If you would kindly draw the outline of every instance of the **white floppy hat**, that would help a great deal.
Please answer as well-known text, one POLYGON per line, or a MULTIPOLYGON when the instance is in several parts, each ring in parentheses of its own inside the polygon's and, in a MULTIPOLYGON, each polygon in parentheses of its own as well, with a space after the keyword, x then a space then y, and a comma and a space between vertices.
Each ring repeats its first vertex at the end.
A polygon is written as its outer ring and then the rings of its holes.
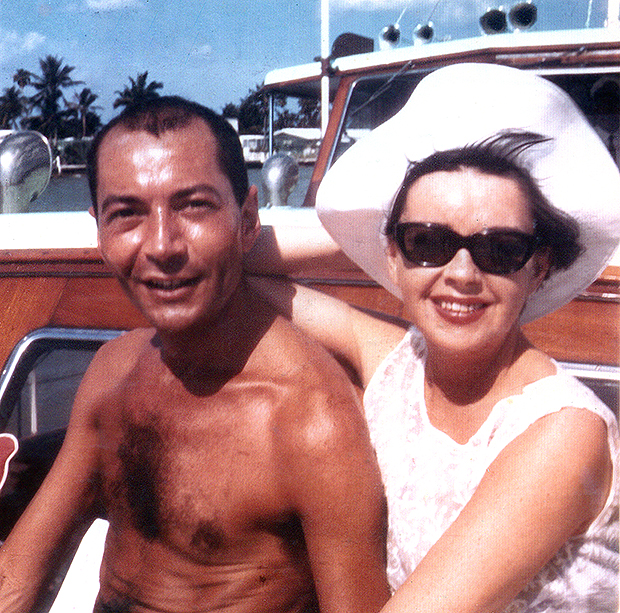
POLYGON ((554 272, 528 300, 521 319, 523 323, 548 314, 571 300, 595 280, 614 253, 620 239, 620 172, 600 139, 568 95, 552 83, 531 73, 508 67, 488 64, 457 64, 437 70, 423 79, 401 111, 351 147, 326 174, 317 193, 317 210, 322 223, 348 256, 375 280, 401 299, 401 292, 389 279, 383 230, 390 209, 410 162, 423 159, 435 152, 477 143, 505 130, 524 130, 550 137, 552 141, 530 148, 526 157, 528 170, 550 203, 576 220, 580 229, 580 242, 585 250, 569 269, 554 272))

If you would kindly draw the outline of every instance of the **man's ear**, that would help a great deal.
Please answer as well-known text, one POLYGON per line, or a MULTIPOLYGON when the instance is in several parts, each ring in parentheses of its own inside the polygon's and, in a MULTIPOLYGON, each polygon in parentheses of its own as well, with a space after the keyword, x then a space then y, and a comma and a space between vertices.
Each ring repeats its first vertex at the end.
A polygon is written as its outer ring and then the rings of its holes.
POLYGON ((247 253, 251 248, 259 235, 261 226, 258 210, 258 188, 253 184, 249 189, 245 200, 241 208, 241 235, 243 247, 243 252, 247 253))
POLYGON ((100 238, 98 218, 95 212, 95 208, 91 205, 88 210, 90 215, 95 219, 97 228, 97 247, 103 259, 105 260, 101 247, 101 242, 100 238))

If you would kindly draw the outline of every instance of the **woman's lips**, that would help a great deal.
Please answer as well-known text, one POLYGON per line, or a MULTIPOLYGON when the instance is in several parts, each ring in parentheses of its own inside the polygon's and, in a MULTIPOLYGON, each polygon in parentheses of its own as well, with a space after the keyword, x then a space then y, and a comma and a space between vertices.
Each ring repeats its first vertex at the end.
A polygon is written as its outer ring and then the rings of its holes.
POLYGON ((478 301, 462 301, 446 299, 436 299, 432 301, 441 316, 452 321, 469 322, 479 319, 483 313, 488 304, 478 301))

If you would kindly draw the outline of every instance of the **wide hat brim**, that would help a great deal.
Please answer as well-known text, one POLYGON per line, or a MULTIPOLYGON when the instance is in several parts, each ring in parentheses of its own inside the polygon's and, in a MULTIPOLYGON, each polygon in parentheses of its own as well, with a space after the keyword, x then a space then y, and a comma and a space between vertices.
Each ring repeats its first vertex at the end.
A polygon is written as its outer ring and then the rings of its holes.
POLYGON ((410 162, 423 159, 435 152, 477 143, 505 130, 527 130, 553 139, 530 149, 524 159, 528 170, 550 203, 576 220, 580 229, 580 242, 585 250, 568 270, 554 272, 528 300, 521 318, 522 323, 544 316, 572 300, 598 277, 617 248, 620 237, 620 172, 599 137, 567 94, 551 82, 532 73, 504 66, 485 64, 457 64, 437 70, 423 79, 401 111, 352 146, 325 175, 317 194, 317 211, 324 226, 348 256, 377 282, 402 300, 401 291, 390 281, 383 230, 387 216, 410 162))

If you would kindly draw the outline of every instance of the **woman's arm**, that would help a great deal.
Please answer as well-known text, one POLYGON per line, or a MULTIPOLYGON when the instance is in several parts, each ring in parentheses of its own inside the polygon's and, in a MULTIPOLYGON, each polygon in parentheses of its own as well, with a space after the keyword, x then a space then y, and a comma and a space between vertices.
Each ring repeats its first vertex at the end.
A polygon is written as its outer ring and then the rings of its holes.
POLYGON ((383 613, 441 612, 460 613, 489 613, 503 610, 569 538, 584 532, 603 507, 609 492, 612 471, 606 426, 600 418, 583 409, 567 408, 537 421, 505 448, 490 466, 470 502, 384 608, 383 613))
POLYGON ((317 224, 300 226, 286 225, 262 225, 259 236, 250 252, 245 256, 244 263, 245 270, 251 273, 273 275, 294 275, 310 269, 319 267, 326 271, 337 272, 346 272, 359 271, 358 267, 349 260, 323 227, 317 221, 317 224))
POLYGON ((310 336, 319 342, 338 359, 354 371, 361 385, 365 387, 374 372, 384 358, 403 336, 408 326, 407 322, 379 314, 372 314, 358 309, 342 301, 299 284, 294 284, 284 279, 253 276, 248 279, 249 284, 281 313, 310 336))
MULTIPOLYGON (((363 312, 341 301, 301 285, 262 276, 250 278, 250 284, 279 311, 309 335, 317 340, 355 373, 359 383, 365 385, 385 356, 402 337, 407 326, 407 322, 376 313, 363 312)), ((319 269, 321 275, 341 272, 360 273, 359 268, 348 259, 315 217, 315 222, 302 225, 263 225, 257 241, 244 260, 244 269, 251 274, 274 276, 278 275, 308 275, 316 277, 319 269)))

